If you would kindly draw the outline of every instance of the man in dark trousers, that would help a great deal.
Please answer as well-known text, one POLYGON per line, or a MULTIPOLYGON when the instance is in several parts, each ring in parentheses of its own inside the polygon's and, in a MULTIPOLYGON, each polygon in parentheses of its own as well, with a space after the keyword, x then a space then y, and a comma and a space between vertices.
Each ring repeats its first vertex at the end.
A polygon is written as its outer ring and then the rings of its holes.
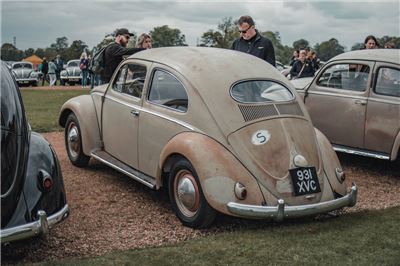
POLYGON ((43 87, 46 79, 47 81, 48 67, 48 63, 45 57, 43 58, 42 67, 42 85, 43 87))
POLYGON ((250 16, 241 16, 237 23, 238 27, 241 37, 235 40, 232 45, 231 49, 251 54, 260 58, 275 66, 275 55, 274 48, 270 40, 260 35, 260 34, 255 28, 255 24, 253 20, 250 16))
POLYGON ((130 33, 126 28, 116 29, 115 38, 115 42, 109 45, 105 50, 105 56, 104 54, 105 62, 105 67, 101 77, 103 83, 108 83, 115 70, 119 64, 123 60, 123 56, 127 55, 131 55, 135 53, 146 49, 142 48, 126 48, 130 37, 133 36, 133 33, 130 33))
POLYGON ((61 84, 60 73, 62 71, 64 63, 60 56, 61 55, 57 55, 55 60, 54 62, 56 66, 56 84, 58 79, 59 82, 60 80, 60 84, 63 85, 65 84, 61 84))

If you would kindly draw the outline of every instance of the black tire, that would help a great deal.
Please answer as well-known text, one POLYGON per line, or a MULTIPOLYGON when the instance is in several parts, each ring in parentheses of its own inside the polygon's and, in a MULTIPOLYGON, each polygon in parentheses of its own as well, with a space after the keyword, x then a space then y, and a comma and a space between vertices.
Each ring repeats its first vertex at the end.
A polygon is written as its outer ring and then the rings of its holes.
POLYGON ((74 113, 71 113, 68 117, 66 122, 65 129, 65 143, 68 156, 72 164, 78 167, 83 167, 87 166, 91 156, 88 156, 83 153, 81 131, 80 127, 79 122, 74 113))
POLYGON ((194 228, 205 228, 210 226, 213 222, 217 213, 208 203, 205 198, 196 172, 190 162, 185 159, 179 159, 172 167, 169 177, 168 184, 169 196, 172 207, 177 216, 183 225, 194 228), (180 193, 178 193, 179 187, 181 188, 180 193), (184 188, 188 191, 183 191, 184 188))

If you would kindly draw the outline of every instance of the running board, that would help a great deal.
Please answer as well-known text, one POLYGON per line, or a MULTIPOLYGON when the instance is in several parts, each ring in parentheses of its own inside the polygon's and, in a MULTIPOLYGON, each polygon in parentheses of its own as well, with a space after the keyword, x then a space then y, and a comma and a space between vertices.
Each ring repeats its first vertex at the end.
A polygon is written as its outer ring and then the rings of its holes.
POLYGON ((155 179, 138 171, 135 169, 130 167, 104 151, 97 151, 91 153, 91 156, 96 159, 109 166, 120 172, 141 183, 152 189, 155 189, 156 187, 155 179))
POLYGON ((386 160, 390 160, 390 156, 386 155, 388 154, 374 152, 357 149, 339 145, 332 144, 333 148, 336 151, 341 152, 358 155, 369 157, 386 160))

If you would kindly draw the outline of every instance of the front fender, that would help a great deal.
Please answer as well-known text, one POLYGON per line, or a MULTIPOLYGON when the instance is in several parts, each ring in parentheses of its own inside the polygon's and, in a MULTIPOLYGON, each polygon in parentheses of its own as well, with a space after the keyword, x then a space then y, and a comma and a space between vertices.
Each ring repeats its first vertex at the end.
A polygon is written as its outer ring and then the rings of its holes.
POLYGON ((91 95, 80 95, 69 100, 63 105, 60 111, 59 118, 59 125, 64 128, 69 114, 74 113, 78 119, 81 131, 82 142, 82 146, 84 154, 90 156, 92 151, 97 150, 101 148, 101 142, 99 126, 95 106, 92 99, 91 95))
MULTIPOLYGON (((316 135, 320 152, 325 174, 329 181, 329 183, 333 191, 342 195, 346 195, 347 193, 346 187, 346 183, 339 179, 337 171, 343 171, 342 166, 341 168, 340 162, 331 144, 324 134, 316 128, 314 128, 316 135)), ((331 199, 326 199, 322 198, 321 201, 322 201, 331 199)))
POLYGON ((394 143, 391 154, 390 159, 391 161, 395 161, 397 158, 398 156, 400 160, 399 154, 400 146, 400 130, 396 137, 394 143))
MULTIPOLYGON (((159 173, 164 172, 168 172, 174 161, 177 157, 182 156, 189 160, 195 169, 199 178, 204 195, 207 201, 212 207, 220 212, 232 215, 228 210, 226 204, 229 202, 236 202, 246 204, 264 205, 265 201, 257 181, 235 156, 222 145, 215 140, 203 134, 192 132, 185 132, 177 135, 170 140, 164 148, 160 156, 159 173), (234 189, 236 182, 239 182, 247 188, 247 198, 243 200, 235 198, 234 189)), ((158 183, 162 182, 160 180, 162 175, 158 174, 158 183)))

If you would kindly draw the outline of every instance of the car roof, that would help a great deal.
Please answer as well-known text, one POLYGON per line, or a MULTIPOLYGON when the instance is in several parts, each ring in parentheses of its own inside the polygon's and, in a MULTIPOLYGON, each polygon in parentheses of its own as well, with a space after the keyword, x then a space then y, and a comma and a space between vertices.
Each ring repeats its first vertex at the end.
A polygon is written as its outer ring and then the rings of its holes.
POLYGON ((332 58, 330 61, 343 60, 349 59, 352 60, 364 60, 379 61, 391 63, 396 64, 400 64, 400 49, 362 49, 364 50, 360 50, 352 51, 340 54, 332 58))
POLYGON ((231 85, 239 80, 252 79, 268 78, 281 81, 281 83, 287 84, 285 77, 281 75, 277 69, 265 61, 254 56, 246 53, 226 49, 203 47, 167 47, 163 48, 158 48, 148 49, 131 55, 128 59, 141 59, 165 65, 172 68, 181 74, 195 87, 200 91, 204 93, 210 91, 217 93, 215 89, 217 87, 230 88, 231 85))

